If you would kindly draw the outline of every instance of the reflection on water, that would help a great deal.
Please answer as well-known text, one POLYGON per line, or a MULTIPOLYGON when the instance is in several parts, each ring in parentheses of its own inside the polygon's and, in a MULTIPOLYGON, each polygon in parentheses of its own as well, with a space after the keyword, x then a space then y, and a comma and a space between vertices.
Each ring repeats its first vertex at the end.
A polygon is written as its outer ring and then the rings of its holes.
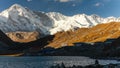
MULTIPOLYGON (((86 65, 94 64, 95 59, 91 59, 87 57, 82 57, 68 56, 52 56, 54 57, 50 56, 46 56, 42 57, 38 56, 36 57, 0 57, 0 68, 47 68, 51 66, 52 65, 61 64, 63 62, 66 66, 79 65, 85 66, 86 65)), ((99 60, 99 63, 102 64, 116 63, 120 63, 120 62, 118 62, 115 60, 99 60)))

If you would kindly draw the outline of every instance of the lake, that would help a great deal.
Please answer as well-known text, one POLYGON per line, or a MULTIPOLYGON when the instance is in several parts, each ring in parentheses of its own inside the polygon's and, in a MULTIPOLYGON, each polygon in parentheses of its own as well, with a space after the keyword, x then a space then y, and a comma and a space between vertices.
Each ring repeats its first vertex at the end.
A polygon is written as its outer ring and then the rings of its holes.
MULTIPOLYGON (((85 66, 86 65, 94 64, 95 60, 96 59, 92 59, 88 57, 84 57, 80 56, 81 57, 75 56, 43 56, 29 57, 6 57, 2 56, 1 58, 0 56, 0 68, 48 68, 52 65, 61 64, 63 62, 66 66, 79 65, 85 66)), ((114 63, 115 64, 116 63, 120 63, 120 62, 119 62, 115 60, 99 60, 99 63, 105 65, 105 64, 114 63)))

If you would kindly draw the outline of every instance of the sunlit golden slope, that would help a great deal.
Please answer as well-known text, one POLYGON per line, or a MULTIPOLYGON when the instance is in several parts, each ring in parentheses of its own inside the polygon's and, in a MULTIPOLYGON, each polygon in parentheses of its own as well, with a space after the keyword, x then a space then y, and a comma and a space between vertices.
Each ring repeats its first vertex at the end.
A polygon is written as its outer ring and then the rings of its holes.
POLYGON ((25 43, 37 40, 40 36, 40 34, 36 31, 32 31, 34 32, 12 32, 6 33, 8 37, 12 40, 16 42, 20 42, 25 43))
POLYGON ((118 38, 120 35, 120 23, 118 22, 110 22, 112 23, 100 24, 99 25, 89 28, 81 28, 74 31, 71 30, 66 32, 60 32, 56 34, 55 35, 54 39, 52 41, 48 46, 55 47, 55 48, 62 47, 62 45, 67 45, 71 46, 74 44, 72 43, 79 42, 102 42, 106 40, 106 39, 113 38, 118 38))

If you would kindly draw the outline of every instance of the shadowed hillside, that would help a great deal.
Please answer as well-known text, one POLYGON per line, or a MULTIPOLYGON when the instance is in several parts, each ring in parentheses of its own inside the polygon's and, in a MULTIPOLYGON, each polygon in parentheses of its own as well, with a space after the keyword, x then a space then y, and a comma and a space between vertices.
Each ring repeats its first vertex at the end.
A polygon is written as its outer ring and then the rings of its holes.
POLYGON ((33 48, 32 50, 30 50, 31 52, 34 51, 34 47, 35 49, 37 46, 38 50, 38 51, 42 49, 40 48, 42 48, 49 43, 49 41, 53 39, 54 36, 47 36, 43 38, 38 39, 38 40, 27 43, 22 43, 14 42, 5 34, 0 30, 0 45, 1 43, 0 48, 0 55, 11 55, 16 54, 16 55, 20 54, 20 55, 25 53, 23 52, 27 52, 25 51, 30 49, 33 48))
POLYGON ((15 45, 13 41, 6 35, 0 30, 0 42, 2 42, 8 45, 9 46, 14 46, 15 45))

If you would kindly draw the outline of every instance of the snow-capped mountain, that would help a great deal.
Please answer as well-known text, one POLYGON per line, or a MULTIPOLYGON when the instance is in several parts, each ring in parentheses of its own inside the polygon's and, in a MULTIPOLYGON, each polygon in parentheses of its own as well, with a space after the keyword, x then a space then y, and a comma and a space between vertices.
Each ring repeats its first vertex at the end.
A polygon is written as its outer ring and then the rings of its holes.
POLYGON ((47 25, 49 24, 43 24, 47 21, 41 20, 43 18, 37 15, 37 14, 32 11, 17 4, 15 4, 8 9, 0 13, 0 29, 5 32, 9 32, 20 31, 37 31, 35 30, 42 32, 40 33, 48 34, 48 30, 51 29, 48 27, 52 27, 47 25))
POLYGON ((120 18, 111 17, 105 18, 101 18, 100 16, 96 15, 89 15, 91 16, 84 14, 79 14, 72 16, 66 16, 57 12, 48 12, 50 13, 37 12, 30 10, 27 8, 25 8, 17 4, 15 4, 13 5, 9 8, 0 13, 0 29, 5 32, 23 31, 37 31, 41 33, 42 34, 54 34, 60 31, 67 31, 71 29, 77 28, 81 28, 86 27, 86 28, 94 26, 101 23, 108 23, 113 21, 118 22, 120 22, 120 18))

